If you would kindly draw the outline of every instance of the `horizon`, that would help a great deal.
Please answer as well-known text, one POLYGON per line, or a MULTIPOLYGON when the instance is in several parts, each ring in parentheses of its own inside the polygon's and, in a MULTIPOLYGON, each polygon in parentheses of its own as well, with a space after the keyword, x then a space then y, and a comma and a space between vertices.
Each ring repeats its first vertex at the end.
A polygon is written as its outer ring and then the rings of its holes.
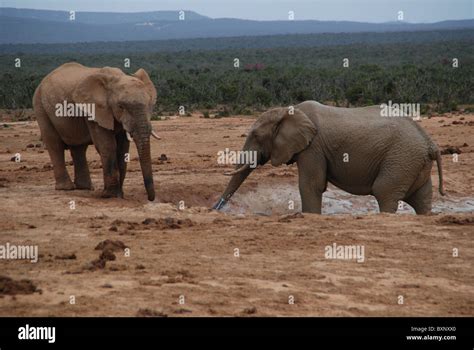
POLYGON ((456 20, 473 20, 473 3, 469 0, 414 0, 410 1, 402 0, 395 1, 387 0, 361 0, 357 1, 339 0, 325 1, 315 4, 309 0, 301 0, 291 3, 287 1, 263 0, 242 0, 229 6, 229 2, 220 7, 216 0, 202 0, 197 3, 193 0, 182 1, 164 1, 140 0, 131 4, 123 0, 114 1, 109 7, 103 2, 99 4, 90 0, 81 1, 77 0, 68 0, 69 6, 62 1, 54 0, 45 0, 40 8, 31 0, 3 0, 0 8, 14 8, 28 10, 64 11, 111 13, 141 13, 165 11, 191 11, 213 19, 234 19, 260 21, 288 21, 288 11, 294 11, 294 21, 305 21, 309 20, 322 21, 337 21, 378 23, 397 22, 397 11, 403 11, 405 23, 431 23, 456 20), (429 6, 430 11, 426 11, 426 6, 429 6), (344 7, 344 11, 339 10, 344 7))

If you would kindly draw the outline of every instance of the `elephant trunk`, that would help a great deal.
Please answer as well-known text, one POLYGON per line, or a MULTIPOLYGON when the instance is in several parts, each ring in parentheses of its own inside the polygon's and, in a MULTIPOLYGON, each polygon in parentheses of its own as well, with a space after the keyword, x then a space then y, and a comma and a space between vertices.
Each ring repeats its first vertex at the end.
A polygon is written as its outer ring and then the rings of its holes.
POLYGON ((140 122, 136 127, 133 133, 133 138, 136 145, 143 177, 144 181, 144 185, 147 192, 149 202, 150 201, 154 201, 155 195, 153 176, 151 162, 150 143, 151 125, 144 115, 143 118, 139 118, 140 122))
POLYGON ((243 170, 235 173, 230 180, 224 192, 218 202, 214 205, 212 209, 220 210, 224 206, 245 180, 254 169, 250 167, 246 167, 243 170))

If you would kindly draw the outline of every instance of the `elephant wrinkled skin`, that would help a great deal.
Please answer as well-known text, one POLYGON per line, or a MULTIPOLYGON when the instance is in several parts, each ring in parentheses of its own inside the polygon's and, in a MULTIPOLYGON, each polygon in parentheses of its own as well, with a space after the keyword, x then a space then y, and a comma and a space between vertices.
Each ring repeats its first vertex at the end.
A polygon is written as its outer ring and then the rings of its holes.
POLYGON ((87 146, 93 143, 101 157, 104 181, 103 197, 123 197, 122 189, 127 167, 125 156, 129 151, 129 134, 133 139, 137 148, 145 186, 149 200, 154 200, 155 196, 150 153, 150 136, 152 132, 150 118, 157 95, 156 90, 145 70, 140 69, 132 75, 128 75, 116 68, 89 68, 77 63, 66 63, 53 71, 44 78, 36 90, 33 99, 34 111, 41 131, 42 139, 47 147, 53 167, 57 190, 92 189, 91 181, 86 156, 87 146), (93 118, 81 116, 75 115, 58 115, 58 105, 80 105, 94 106, 93 118), (74 165, 74 183, 72 182, 66 169, 64 153, 65 149, 70 150, 74 165))
MULTIPOLYGON (((373 195, 377 200, 381 212, 396 213, 399 201, 404 201, 413 207, 418 215, 431 213, 432 199, 431 169, 433 160, 437 160, 439 179, 439 191, 443 196, 441 156, 437 146, 417 123, 408 117, 381 117, 379 105, 360 108, 341 108, 326 106, 314 101, 306 101, 294 107, 294 114, 287 108, 276 108, 263 113, 253 125, 242 150, 258 152, 258 164, 262 165, 270 160, 273 166, 297 162, 299 177, 299 187, 303 212, 321 213, 322 194, 326 191, 328 181, 343 190, 356 195, 373 195)), ((249 165, 238 164, 223 194, 213 208, 221 209, 253 170, 249 165)))

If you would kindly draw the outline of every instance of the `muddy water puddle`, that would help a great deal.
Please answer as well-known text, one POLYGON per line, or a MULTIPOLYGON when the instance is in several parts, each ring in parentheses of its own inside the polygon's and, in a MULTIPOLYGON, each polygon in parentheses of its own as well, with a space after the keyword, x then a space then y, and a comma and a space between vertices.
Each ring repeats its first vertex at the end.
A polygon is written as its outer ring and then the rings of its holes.
MULTIPOLYGON (((250 213, 260 215, 285 214, 297 212, 301 211, 301 202, 298 187, 296 186, 286 185, 288 186, 274 187, 259 186, 254 190, 242 194, 237 192, 232 199, 224 209, 225 212, 237 214, 245 214, 250 213)), ((341 214, 352 214, 356 215, 379 212, 378 204, 373 196, 355 196, 331 186, 323 195, 323 201, 322 214, 330 215, 341 214)), ((433 212, 438 213, 470 213, 474 212, 474 197, 448 196, 435 198, 433 204, 433 212)), ((415 214, 414 210, 407 204, 402 202, 398 208, 397 213, 411 213, 415 214)))

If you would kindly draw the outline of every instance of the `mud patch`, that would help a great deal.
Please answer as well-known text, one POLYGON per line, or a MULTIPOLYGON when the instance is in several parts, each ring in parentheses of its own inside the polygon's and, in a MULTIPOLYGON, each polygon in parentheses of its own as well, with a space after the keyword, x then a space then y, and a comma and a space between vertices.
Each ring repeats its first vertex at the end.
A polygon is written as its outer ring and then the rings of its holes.
POLYGON ((278 221, 279 222, 283 222, 288 223, 292 221, 292 219, 303 218, 304 218, 304 216, 303 214, 298 212, 298 213, 291 214, 285 215, 279 218, 278 221))
MULTIPOLYGON (((259 186, 254 190, 244 193, 236 193, 222 211, 233 214, 242 214, 251 213, 259 215, 282 215, 301 211, 301 202, 298 187, 295 185, 283 185, 276 188, 267 186, 259 186)), ((330 185, 327 190, 323 195, 322 210, 322 214, 330 215, 341 214, 351 214, 356 215, 372 213, 379 213, 378 203, 373 196, 362 196, 352 195, 330 185)), ((450 195, 434 200, 432 212, 437 213, 465 213, 474 212, 474 198, 468 197, 459 197, 450 195)), ((396 212, 405 214, 410 213, 415 214, 415 211, 405 202, 396 212)))
MULTIPOLYGON (((219 191, 209 185, 195 182, 191 185, 184 183, 171 183, 166 186, 159 188, 157 193, 157 197, 161 203, 169 203, 176 207, 178 201, 183 200, 187 207, 210 207, 216 199, 219 193, 219 191)), ((188 173, 192 174, 191 170, 185 170, 184 174, 188 173)))
POLYGON ((160 219, 149 218, 145 219, 142 223, 144 225, 159 229, 179 229, 183 227, 191 227, 195 225, 195 224, 192 220, 188 219, 178 219, 170 217, 165 217, 167 218, 158 218, 160 219))
POLYGON ((40 290, 35 286, 33 282, 27 279, 23 279, 18 281, 16 281, 9 277, 5 276, 0 276, 0 295, 7 295, 28 294, 32 294, 36 292, 40 292, 40 290))
POLYGON ((440 150, 440 154, 442 155, 451 154, 461 154, 462 152, 460 148, 461 147, 456 146, 452 146, 448 145, 449 146, 444 147, 440 150))
POLYGON ((170 217, 154 219, 156 218, 147 218, 140 223, 136 222, 117 220, 113 221, 109 229, 110 231, 117 232, 121 229, 121 232, 124 232, 136 230, 145 230, 154 229, 159 230, 174 229, 178 229, 195 226, 195 222, 189 219, 179 219, 170 217))
POLYGON ((71 254, 67 254, 59 255, 55 256, 55 259, 60 260, 75 260, 77 258, 75 254, 73 253, 71 254))
POLYGON ((78 271, 78 273, 82 272, 83 271, 94 271, 102 269, 104 269, 106 265, 106 260, 102 259, 99 256, 99 258, 92 261, 84 265, 82 270, 78 271))
POLYGON ((448 224, 467 225, 474 225, 474 217, 458 217, 451 215, 447 215, 449 216, 444 216, 438 220, 437 219, 437 223, 444 224, 448 224))
POLYGON ((146 308, 142 309, 139 309, 136 314, 137 317, 168 317, 168 315, 167 314, 163 312, 150 309, 146 308))
POLYGON ((9 180, 7 178, 1 177, 0 180, 0 188, 4 188, 8 187, 9 180))
POLYGON ((107 239, 99 243, 95 248, 95 250, 110 251, 114 252, 118 251, 122 251, 127 248, 128 248, 122 241, 116 240, 111 240, 107 239))
MULTIPOLYGON (((100 250, 102 251, 98 258, 88 263, 83 266, 82 271, 94 271, 106 268, 107 261, 112 261, 116 260, 116 256, 113 252, 122 251, 128 247, 121 241, 117 240, 111 240, 107 239, 107 240, 100 242, 95 248, 95 250, 100 250)), ((116 271, 118 269, 115 267, 116 271)))

